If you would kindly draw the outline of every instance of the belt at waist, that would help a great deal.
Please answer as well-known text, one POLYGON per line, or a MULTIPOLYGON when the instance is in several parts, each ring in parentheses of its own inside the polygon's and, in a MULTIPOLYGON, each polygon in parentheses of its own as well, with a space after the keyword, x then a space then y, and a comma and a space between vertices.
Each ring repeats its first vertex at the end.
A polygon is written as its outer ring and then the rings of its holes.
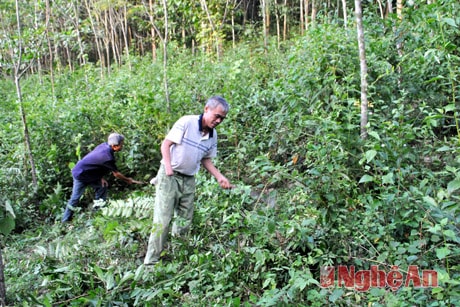
POLYGON ((174 175, 180 176, 181 177, 185 177, 190 178, 195 176, 192 175, 188 175, 180 173, 181 172, 174 171, 174 175))

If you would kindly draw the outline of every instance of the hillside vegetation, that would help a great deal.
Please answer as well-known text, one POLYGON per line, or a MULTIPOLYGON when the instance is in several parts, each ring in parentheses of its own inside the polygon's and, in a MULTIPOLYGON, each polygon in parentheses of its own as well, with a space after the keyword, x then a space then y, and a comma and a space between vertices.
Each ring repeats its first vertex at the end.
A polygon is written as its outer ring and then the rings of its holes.
POLYGON ((454 306, 460 304, 460 159, 459 155, 460 7, 454 0, 447 7, 424 6, 407 14, 398 31, 404 34, 404 54, 398 54, 391 21, 366 21, 366 48, 369 71, 369 138, 360 138, 360 86, 359 63, 355 29, 332 24, 318 24, 303 35, 284 42, 268 41, 268 45, 240 42, 236 48, 226 47, 219 59, 208 54, 194 53, 170 43, 167 72, 170 95, 170 111, 165 103, 163 64, 147 56, 131 56, 125 63, 106 72, 89 62, 74 71, 64 70, 54 76, 53 84, 49 75, 35 74, 22 79, 23 101, 39 183, 37 191, 32 185, 24 146, 22 126, 14 83, 0 78, 1 120, 0 138, 1 244, 3 253, 7 306, 341 306, 454 306), (203 170, 197 177, 196 211, 190 235, 171 239, 166 260, 149 271, 141 264, 150 232, 155 186, 127 186, 111 177, 109 205, 93 212, 92 192, 85 195, 82 208, 70 225, 59 222, 72 188, 71 166, 115 130, 126 137, 125 147, 116 157, 121 172, 144 182, 155 176, 160 160, 159 146, 174 121, 183 115, 201 113, 205 100, 216 93, 226 98, 231 106, 227 119, 219 127, 219 153, 215 163, 237 187, 226 192, 203 170), (386 272, 400 272, 406 280, 410 266, 436 271, 439 287, 416 287, 414 283, 365 289, 336 285, 321 288, 321 267, 341 265, 367 271, 374 265, 386 272))

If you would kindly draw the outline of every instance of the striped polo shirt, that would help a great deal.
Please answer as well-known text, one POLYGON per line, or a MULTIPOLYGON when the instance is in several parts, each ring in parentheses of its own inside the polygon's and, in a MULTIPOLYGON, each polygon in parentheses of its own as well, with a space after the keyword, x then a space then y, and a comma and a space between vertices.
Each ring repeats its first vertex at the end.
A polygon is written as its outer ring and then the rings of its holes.
POLYGON ((190 176, 195 175, 199 170, 202 158, 212 158, 217 156, 217 133, 214 128, 210 132, 203 136, 202 133, 202 114, 200 115, 186 115, 177 120, 165 138, 175 143, 170 147, 171 157, 171 164, 174 171, 190 176))

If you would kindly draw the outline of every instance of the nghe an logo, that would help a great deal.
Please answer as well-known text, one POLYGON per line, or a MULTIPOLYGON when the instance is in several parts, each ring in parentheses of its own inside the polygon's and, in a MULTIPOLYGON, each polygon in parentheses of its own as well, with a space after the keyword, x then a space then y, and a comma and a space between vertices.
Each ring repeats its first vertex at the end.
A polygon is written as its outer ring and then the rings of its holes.
POLYGON ((362 292, 367 291, 371 288, 389 288, 394 291, 402 287, 427 288, 433 287, 438 287, 438 276, 436 271, 432 270, 422 270, 420 274, 418 266, 409 265, 407 272, 401 272, 398 266, 392 266, 390 271, 380 270, 377 265, 371 266, 369 270, 362 270, 356 271, 354 266, 349 266, 339 265, 337 268, 337 275, 335 266, 327 266, 321 267, 320 276, 320 287, 325 288, 330 288, 336 286, 350 288, 362 292))

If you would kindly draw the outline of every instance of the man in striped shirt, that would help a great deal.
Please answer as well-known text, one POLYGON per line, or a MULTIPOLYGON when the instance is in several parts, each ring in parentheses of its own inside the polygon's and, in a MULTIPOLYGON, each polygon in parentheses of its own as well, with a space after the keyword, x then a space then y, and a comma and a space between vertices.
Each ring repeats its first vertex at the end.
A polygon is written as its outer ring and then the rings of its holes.
POLYGON ((144 265, 152 265, 158 262, 167 240, 171 219, 176 216, 172 227, 172 235, 180 235, 186 233, 189 229, 192 221, 194 209, 195 181, 195 175, 199 170, 201 165, 216 179, 222 188, 229 189, 233 187, 229 180, 216 168, 212 161, 217 154, 217 134, 215 127, 225 119, 229 109, 229 105, 225 99, 219 96, 209 98, 201 115, 189 115, 181 117, 173 126, 161 146, 162 160, 157 176, 153 226, 149 239, 148 248, 144 261, 144 265))

